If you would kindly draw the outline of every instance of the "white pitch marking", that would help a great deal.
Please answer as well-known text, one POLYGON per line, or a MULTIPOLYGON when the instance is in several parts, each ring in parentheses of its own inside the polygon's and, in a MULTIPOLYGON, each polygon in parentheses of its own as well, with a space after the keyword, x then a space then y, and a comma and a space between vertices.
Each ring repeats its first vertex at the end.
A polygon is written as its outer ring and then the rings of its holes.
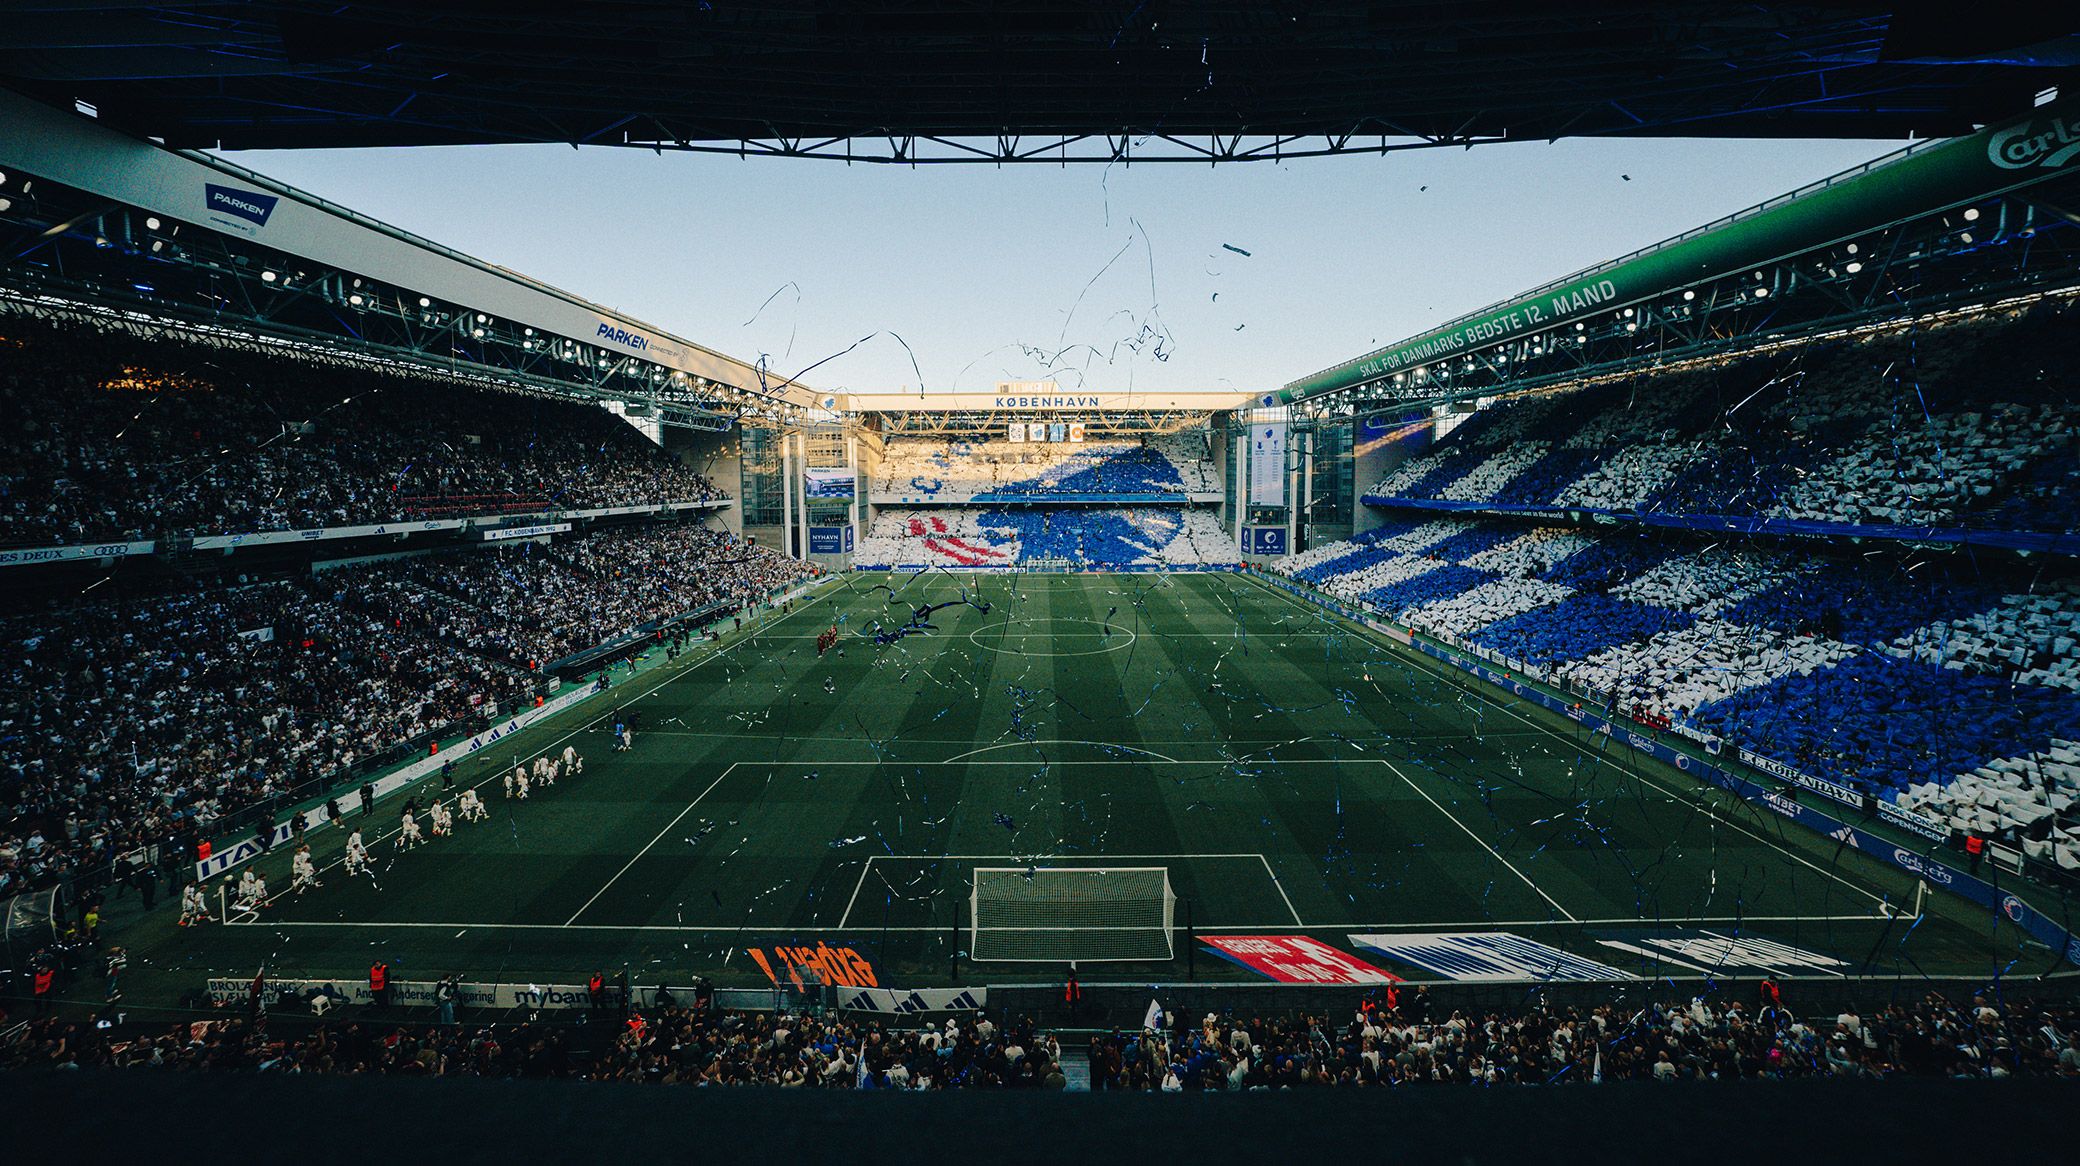
POLYGON ((1580 922, 1576 917, 1488 843, 1468 827, 1456 816, 1389 761, 1379 758, 1381 764, 1386 766, 1435 808, 1443 814, 1529 887, 1570 922, 1580 922))
POLYGON ((740 763, 733 762, 697 796, 693 799, 647 844, 588 899, 563 926, 568 928, 587 909, 646 854, 718 785, 729 776, 740 763))

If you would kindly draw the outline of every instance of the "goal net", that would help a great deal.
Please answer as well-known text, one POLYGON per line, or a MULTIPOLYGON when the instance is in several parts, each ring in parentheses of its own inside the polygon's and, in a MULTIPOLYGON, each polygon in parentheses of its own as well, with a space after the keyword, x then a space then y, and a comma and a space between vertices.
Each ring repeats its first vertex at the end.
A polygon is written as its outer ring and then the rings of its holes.
POLYGON ((1175 899, 1165 867, 1129 868, 1014 868, 976 868, 971 897, 971 959, 984 962, 1154 961, 1172 959, 1175 899))

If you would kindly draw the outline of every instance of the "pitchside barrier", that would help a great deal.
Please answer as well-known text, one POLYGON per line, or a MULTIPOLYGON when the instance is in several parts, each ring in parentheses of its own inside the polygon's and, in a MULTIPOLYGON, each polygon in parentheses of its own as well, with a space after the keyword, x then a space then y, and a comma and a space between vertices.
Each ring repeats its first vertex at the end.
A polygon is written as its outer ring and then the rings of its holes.
POLYGON ((1412 635, 1410 631, 1320 596, 1281 577, 1258 572, 1256 577, 1295 596, 1335 612, 1501 689, 1567 717, 1592 733, 1601 734, 1832 839, 1895 866, 1924 883, 1994 912, 2063 956, 2068 963, 2080 965, 2080 940, 2067 925, 2035 908, 2017 894, 1951 866, 1931 854, 1920 853, 1883 836, 1808 807, 1787 794, 1676 749, 1633 727, 1610 720, 1591 710, 1553 696, 1477 659, 1412 635))
MULTIPOLYGON (((369 783, 374 787, 374 797, 380 799, 440 770, 443 764, 459 757, 468 758, 501 740, 602 693, 593 684, 584 684, 505 719, 484 731, 400 767, 369 783)), ((206 881, 264 853, 257 833, 214 849, 210 858, 192 864, 196 882, 206 881)), ((788 602, 835 578, 828 575, 765 600, 772 607, 788 602)), ((331 820, 322 799, 303 809, 307 830, 314 830, 331 820)), ((289 843, 295 834, 287 820, 272 827, 267 850, 289 843)), ((351 817, 359 798, 351 791, 341 796, 343 812, 351 817)), ((620 691, 610 688, 604 691, 620 696, 620 691)))
MULTIPOLYGON (((939 1012, 975 1011, 987 1005, 987 987, 922 989, 826 988, 825 998, 840 1009, 895 1016, 939 1012)), ((556 984, 460 982, 457 1007, 483 1009, 569 1010, 590 1008, 592 1002, 584 984, 556 984)), ((369 1007, 375 1003, 367 983, 362 979, 268 978, 263 981, 263 998, 268 1008, 309 1007, 316 996, 328 996, 331 1007, 369 1007)), ((747 1011, 771 1011, 802 1002, 801 994, 782 987, 712 989, 715 1007, 747 1011)), ((435 981, 395 980, 390 982, 390 1008, 434 1008, 435 981)), ((251 978, 219 977, 207 981, 208 998, 217 1005, 242 1005, 250 999, 251 978)), ((630 1007, 640 1010, 656 1007, 658 986, 630 988, 630 1007)), ((691 1006, 696 997, 696 988, 665 985, 675 1007, 691 1006)))

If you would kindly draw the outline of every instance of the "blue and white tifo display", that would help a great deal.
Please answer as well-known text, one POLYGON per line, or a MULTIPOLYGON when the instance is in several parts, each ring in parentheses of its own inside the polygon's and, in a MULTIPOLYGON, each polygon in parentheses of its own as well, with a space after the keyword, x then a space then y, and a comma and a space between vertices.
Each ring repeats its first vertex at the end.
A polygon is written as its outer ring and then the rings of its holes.
POLYGON ((805 470, 804 490, 807 497, 829 499, 852 499, 855 494, 855 474, 851 469, 843 467, 833 468, 809 468, 805 470))

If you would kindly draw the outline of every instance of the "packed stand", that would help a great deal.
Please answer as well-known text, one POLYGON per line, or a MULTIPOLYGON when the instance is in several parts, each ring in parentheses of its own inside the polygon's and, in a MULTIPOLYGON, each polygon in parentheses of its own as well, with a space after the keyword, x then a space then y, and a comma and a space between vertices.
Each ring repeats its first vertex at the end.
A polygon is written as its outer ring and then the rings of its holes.
POLYGON ((1090 1089, 1111 1092, 1239 1092, 1317 1087, 1576 1086, 1632 1081, 1669 1085, 1709 1081, 2080 1078, 2080 1014, 2068 1006, 1985 996, 1960 1004, 1937 993, 1868 1010, 1853 1005, 1802 1015, 1767 987, 1754 1007, 1716 995, 1644 1006, 1528 1004, 1506 1012, 1447 1010, 1422 989, 1397 991, 1392 1004, 1372 998, 1349 1014, 1289 1017, 1205 1014, 1135 1031, 1113 1030, 1064 1043, 1027 1020, 998 1025, 982 1014, 911 1021, 670 1008, 629 1016, 608 1051, 586 1053, 567 1025, 390 1025, 351 1020, 279 1037, 245 1019, 179 1024, 155 1036, 124 1036, 81 1021, 33 1019, 0 1038, 0 1069, 578 1079, 636 1084, 922 1091, 1067 1087, 1064 1056, 1088 1059, 1090 1089))
POLYGON ((1208 432, 1201 430, 1136 439, 1082 442, 1014 442, 993 438, 975 441, 893 436, 887 440, 874 481, 873 492, 948 501, 979 497, 1045 494, 1127 495, 1217 493, 1222 487, 1211 461, 1208 432))
POLYGON ((809 576, 809 565, 694 527, 598 533, 547 545, 459 551, 413 559, 341 567, 296 580, 85 602, 0 620, 12 698, 0 711, 0 897, 103 866, 120 853, 175 837, 207 836, 213 823, 397 751, 529 703, 541 690, 540 665, 651 623, 720 603, 747 601, 809 576))
POLYGON ((697 525, 677 524, 596 533, 578 538, 497 546, 481 552, 445 554, 404 559, 353 570, 341 580, 340 603, 365 607, 438 642, 455 643, 487 658, 529 671, 631 634, 647 626, 719 604, 765 594, 806 578, 812 569, 802 562, 697 525))
POLYGON ((910 567, 932 564, 953 567, 1001 567, 1038 562, 1065 562, 1082 569, 1227 566, 1241 561, 1234 537, 1222 529, 1214 512, 1188 507, 1145 507, 1051 507, 921 510, 881 509, 854 550, 854 565, 871 568, 910 567))
POLYGON ((1627 529, 1589 531, 1495 519, 1423 519, 1419 512, 1395 512, 1378 529, 1283 560, 1280 570, 1341 599, 1365 604, 1417 631, 1481 649, 1640 723, 1723 739, 1799 771, 1862 789, 1971 834, 2007 839, 2044 862, 2080 871, 2080 582, 1994 561, 1973 563, 1894 550, 1833 559, 1726 541, 1690 545, 1627 529))
POLYGON ((339 368, 276 357, 100 336, 83 343, 74 334, 13 323, 0 339, 0 407, 12 419, 0 441, 0 545, 45 545, 159 537, 176 531, 203 535, 387 523, 405 520, 705 500, 721 496, 712 483, 656 446, 628 423, 594 405, 434 383, 401 374, 339 368))
POLYGON ((123 1068, 148 1070, 440 1077, 559 1078, 658 1085, 756 1086, 924 1091, 987 1088, 1064 1088, 1060 1044, 1025 1021, 1000 1027, 981 1013, 909 1026, 843 1016, 668 1007, 629 1014, 608 1050, 594 1054, 573 1047, 569 1025, 403 1026, 354 1021, 323 1025, 300 1035, 279 1037, 247 1019, 179 1024, 156 1036, 116 1038, 85 1023, 37 1020, 23 1026, 0 1041, 0 1068, 123 1068))
POLYGON ((2080 1078, 2080 1014, 2069 1007, 1993 1002, 1982 996, 1963 1006, 1935 994, 1864 1013, 1853 1006, 1831 1015, 1800 1016, 1766 990, 1756 1008, 1715 996, 1644 1007, 1536 1007, 1510 1013, 1446 1011, 1432 1004, 1426 990, 1400 990, 1393 1006, 1369 1006, 1344 1019, 1328 1016, 1281 1019, 1208 1014, 1155 1032, 1101 1034, 1089 1040, 1092 1087, 1099 1090, 1228 1092, 1315 1086, 1581 1085, 1630 1080, 1669 1084, 1709 1080, 1866 1079, 1907 1076, 1994 1079, 2017 1077, 2080 1078))
POLYGON ((315 583, 279 582, 200 593, 92 602, 0 622, 13 696, 0 713, 0 801, 8 816, 0 828, 0 896, 106 862, 120 852, 196 829, 315 778, 383 753, 414 737, 527 699, 532 687, 521 673, 387 626, 383 621, 338 606, 315 583))
POLYGON ((1708 369, 1643 375, 1577 390, 1501 401, 1462 423, 1429 450, 1397 466, 1366 493, 1385 499, 1782 520, 1833 525, 2071 533, 2080 529, 2080 409, 2064 388, 2073 374, 2064 343, 2080 308, 2061 303, 1737 359, 1708 369))

